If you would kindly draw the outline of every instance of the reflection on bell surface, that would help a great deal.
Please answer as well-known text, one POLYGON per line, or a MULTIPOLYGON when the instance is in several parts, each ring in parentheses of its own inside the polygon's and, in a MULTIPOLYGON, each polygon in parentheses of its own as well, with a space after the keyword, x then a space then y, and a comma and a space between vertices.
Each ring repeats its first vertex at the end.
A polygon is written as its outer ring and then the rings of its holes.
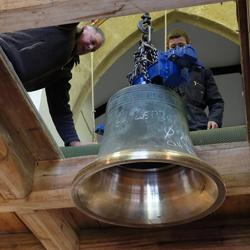
POLYGON ((122 89, 110 98, 106 112, 106 126, 99 154, 97 159, 82 169, 73 181, 72 197, 76 205, 81 211, 94 218, 107 223, 118 225, 134 227, 154 227, 175 225, 189 222, 204 217, 217 209, 224 201, 226 190, 219 174, 206 163, 196 156, 190 139, 182 102, 180 96, 171 89, 162 86, 151 84, 139 84, 122 89))

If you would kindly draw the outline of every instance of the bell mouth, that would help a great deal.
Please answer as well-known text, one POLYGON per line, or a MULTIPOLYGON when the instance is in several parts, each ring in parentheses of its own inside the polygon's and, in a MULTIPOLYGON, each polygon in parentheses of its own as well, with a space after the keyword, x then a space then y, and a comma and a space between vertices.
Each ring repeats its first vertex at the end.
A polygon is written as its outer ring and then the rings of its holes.
POLYGON ((206 163, 194 156, 184 153, 169 150, 155 151, 141 150, 137 151, 133 150, 125 150, 99 158, 82 169, 75 178, 72 185, 72 197, 75 204, 82 212, 95 219, 111 224, 132 227, 147 228, 169 226, 187 223, 201 218, 213 212, 223 203, 226 193, 225 187, 218 173, 206 163))
POLYGON ((137 162, 133 163, 123 164, 119 165, 119 168, 123 168, 132 171, 149 172, 151 172, 163 171, 174 167, 178 167, 177 165, 168 163, 154 162, 137 162))

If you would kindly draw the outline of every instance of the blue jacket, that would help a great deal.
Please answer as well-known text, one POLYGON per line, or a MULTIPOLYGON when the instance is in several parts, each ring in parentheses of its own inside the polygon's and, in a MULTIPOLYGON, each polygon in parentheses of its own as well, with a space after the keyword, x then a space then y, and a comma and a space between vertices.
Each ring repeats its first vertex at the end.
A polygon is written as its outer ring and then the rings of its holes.
POLYGON ((75 45, 78 34, 77 29, 77 23, 73 24, 33 29, 25 30, 17 32, 0 34, 0 45, 10 61, 24 86, 27 91, 32 91, 45 88, 50 114, 57 130, 64 142, 66 146, 72 141, 79 141, 74 125, 73 118, 69 103, 69 94, 70 86, 69 82, 72 77, 71 71, 75 63, 79 62, 79 58, 75 53, 75 45))

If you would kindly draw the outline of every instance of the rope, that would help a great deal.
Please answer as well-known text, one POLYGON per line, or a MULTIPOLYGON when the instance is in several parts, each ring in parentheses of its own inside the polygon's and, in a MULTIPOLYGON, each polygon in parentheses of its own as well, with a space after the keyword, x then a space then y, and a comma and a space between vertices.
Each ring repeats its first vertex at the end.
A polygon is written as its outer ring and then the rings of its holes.
POLYGON ((165 11, 164 20, 164 49, 166 53, 167 50, 167 11, 165 11))
POLYGON ((84 115, 82 109, 80 112, 85 123, 88 130, 91 135, 92 135, 92 130, 89 125, 87 120, 84 115))
POLYGON ((92 136, 92 142, 97 142, 97 137, 95 131, 95 113, 94 96, 94 54, 95 53, 91 52, 91 99, 92 115, 92 121, 93 125, 92 136))
MULTIPOLYGON (((95 132, 95 112, 94 95, 94 53, 92 52, 90 53, 91 59, 91 97, 92 119, 93 129, 90 129, 90 127, 87 122, 82 112, 81 113, 84 120, 86 124, 88 130, 92 136, 92 142, 97 142, 97 136, 95 132)), ((90 20, 92 21, 86 24, 88 25, 94 25, 98 27, 107 20, 109 19, 107 17, 106 19, 98 20, 100 19, 90 20)))

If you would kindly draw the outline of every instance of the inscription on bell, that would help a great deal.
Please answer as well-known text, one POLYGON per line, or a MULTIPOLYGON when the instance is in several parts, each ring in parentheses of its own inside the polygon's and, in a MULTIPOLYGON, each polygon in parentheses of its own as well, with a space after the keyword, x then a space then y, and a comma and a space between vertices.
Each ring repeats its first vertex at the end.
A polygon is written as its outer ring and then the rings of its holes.
POLYGON ((143 110, 145 111, 135 111, 134 118, 134 120, 143 120, 156 119, 160 121, 163 121, 167 119, 167 117, 164 111, 147 110, 143 110))
POLYGON ((165 111, 159 110, 142 110, 144 109, 138 110, 119 110, 119 107, 116 111, 115 115, 114 113, 113 115, 115 119, 115 126, 117 127, 124 123, 127 123, 129 119, 129 121, 135 120, 133 121, 142 120, 149 120, 166 121, 171 119, 172 118, 168 115, 167 115, 165 111))

